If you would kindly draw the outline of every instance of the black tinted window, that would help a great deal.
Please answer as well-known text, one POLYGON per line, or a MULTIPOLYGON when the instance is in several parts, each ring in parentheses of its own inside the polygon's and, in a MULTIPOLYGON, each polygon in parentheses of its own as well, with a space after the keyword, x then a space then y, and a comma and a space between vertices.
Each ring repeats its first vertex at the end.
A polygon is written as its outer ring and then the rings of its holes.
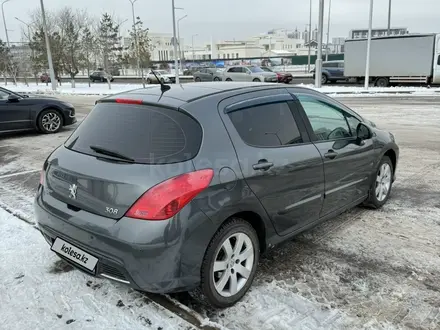
POLYGON ((250 145, 261 147, 274 147, 299 143, 303 142, 301 135, 287 103, 283 102, 252 107, 235 111, 229 114, 231 120, 236 129, 243 141, 250 145))
POLYGON ((190 117, 176 110, 140 105, 132 105, 112 103, 98 103, 91 112, 64 144, 68 148, 86 154, 97 155, 89 146, 96 146, 116 152, 133 159, 138 163, 152 164, 181 162, 195 157, 200 147, 202 136, 202 130, 198 123, 190 117))

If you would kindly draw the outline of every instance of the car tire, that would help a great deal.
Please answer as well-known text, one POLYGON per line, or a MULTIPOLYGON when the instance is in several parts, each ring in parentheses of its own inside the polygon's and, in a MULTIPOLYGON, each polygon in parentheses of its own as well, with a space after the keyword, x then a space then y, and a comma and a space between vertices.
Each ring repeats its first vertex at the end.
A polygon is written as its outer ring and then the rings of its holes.
POLYGON ((216 77, 212 80, 215 81, 220 81, 220 78, 218 77, 216 77))
POLYGON ((232 79, 231 78, 227 78, 226 81, 232 81, 232 79))
POLYGON ((104 81, 104 78, 102 77, 101 76, 100 80, 103 84, 104 81))
POLYGON ((40 131, 45 134, 51 134, 59 132, 63 126, 64 121, 63 118, 62 114, 57 110, 53 109, 46 109, 39 114, 37 121, 37 125, 40 131))
POLYGON ((203 304, 217 308, 226 308, 231 306, 238 302, 246 293, 252 284, 256 271, 259 259, 260 250, 258 237, 254 228, 247 222, 240 218, 232 218, 222 225, 212 239, 205 253, 201 268, 201 282, 199 287, 190 293, 193 297, 203 304), (231 283, 235 277, 237 281, 235 290, 231 288, 231 283), (214 271, 214 265, 219 258, 223 260, 217 261, 220 270, 214 271), (230 257, 225 252, 225 245, 230 247, 230 257), (242 243, 241 248, 236 246, 240 240, 242 243), (229 293, 225 290, 226 286, 229 293), (223 271, 222 267, 226 267, 223 271))
POLYGON ((152 82, 150 78, 147 78, 146 82, 148 83, 146 84, 151 84, 152 82))
POLYGON ((368 199, 364 203, 365 206, 375 209, 381 208, 388 200, 392 189, 393 181, 393 174, 394 172, 393 165, 390 158, 388 156, 384 156, 381 160, 375 174, 374 180, 371 184, 368 195, 368 199))
POLYGON ((382 78, 378 78, 375 82, 375 85, 378 87, 387 87, 389 86, 389 82, 388 78, 384 77, 380 77, 382 78))
POLYGON ((95 83, 95 80, 93 79, 90 80, 92 81, 90 82, 95 83))
POLYGON ((328 80, 328 78, 326 74, 322 74, 321 81, 321 83, 322 85, 327 84, 328 80))
POLYGON ((200 77, 196 77, 195 80, 195 82, 201 82, 201 78, 200 77))
POLYGON ((261 82, 261 80, 257 78, 253 79, 253 82, 261 82))

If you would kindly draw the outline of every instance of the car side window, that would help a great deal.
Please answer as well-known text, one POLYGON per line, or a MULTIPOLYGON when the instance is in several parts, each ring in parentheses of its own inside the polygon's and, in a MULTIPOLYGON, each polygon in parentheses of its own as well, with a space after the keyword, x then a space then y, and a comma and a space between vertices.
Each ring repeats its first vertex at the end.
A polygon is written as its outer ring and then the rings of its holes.
POLYGON ((5 92, 0 90, 0 100, 7 100, 9 96, 9 94, 5 92))
POLYGON ((231 67, 233 68, 230 68, 229 67, 228 72, 233 73, 237 72, 237 68, 235 67, 231 67))
POLYGON ((229 113, 229 117, 241 138, 247 144, 258 147, 277 147, 303 143, 303 140, 294 118, 290 110, 289 105, 285 102, 277 103, 265 104, 242 109, 229 113))
POLYGON ((356 128, 353 132, 347 123, 346 114, 344 111, 328 104, 318 99, 308 95, 296 95, 301 104, 311 125, 315 135, 319 141, 323 141, 347 138, 355 136, 356 128))

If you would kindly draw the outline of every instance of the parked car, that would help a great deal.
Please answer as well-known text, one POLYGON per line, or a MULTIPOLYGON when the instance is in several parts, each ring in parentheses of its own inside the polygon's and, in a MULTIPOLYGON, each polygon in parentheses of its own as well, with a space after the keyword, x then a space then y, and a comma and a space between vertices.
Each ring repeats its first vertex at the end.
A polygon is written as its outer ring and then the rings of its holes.
POLYGON ((32 130, 36 130, 42 133, 56 133, 61 130, 63 126, 67 126, 76 123, 75 109, 72 104, 50 97, 42 97, 34 95, 23 95, 0 87, 0 133, 32 130))
POLYGON ((227 67, 223 74, 222 81, 242 81, 263 82, 278 82, 278 79, 276 73, 268 72, 257 66, 249 66, 240 65, 234 66, 227 67))
POLYGON ((271 68, 266 66, 261 66, 261 67, 264 71, 277 73, 276 74, 278 79, 278 82, 283 83, 289 84, 293 79, 293 77, 291 73, 279 71, 275 71, 271 68))
MULTIPOLYGON (((346 81, 347 79, 344 75, 344 61, 342 60, 337 60, 335 61, 329 61, 323 62, 322 67, 322 74, 321 83, 324 84, 331 82, 342 81, 340 80, 346 81)), ((315 79, 315 69, 311 69, 311 73, 313 73, 313 79, 315 79)))
MULTIPOLYGON (((164 70, 154 70, 154 72, 159 79, 164 83, 175 83, 175 74, 170 74, 168 71, 164 70)), ((159 84, 159 82, 151 71, 146 75, 146 80, 147 84, 159 84)))
POLYGON ((252 284, 261 253, 303 231, 362 203, 374 208, 381 208, 389 198, 396 175, 399 152, 394 136, 339 102, 312 89, 268 83, 202 82, 168 86, 157 86, 120 93, 98 100, 91 112, 66 141, 49 156, 44 163, 35 200, 35 217, 41 232, 53 251, 66 261, 89 274, 124 283, 138 290, 160 293, 189 290, 193 296, 213 306, 222 308, 233 305, 243 297, 252 284))
POLYGON ((107 82, 107 78, 108 80, 109 78, 110 82, 113 82, 114 80, 113 76, 109 74, 104 71, 93 71, 89 78, 93 82, 98 81, 103 82, 107 82))
MULTIPOLYGON (((43 73, 40 77, 40 81, 44 83, 50 83, 51 81, 50 75, 46 73, 43 73)), ((58 82, 60 81, 60 77, 58 75, 56 78, 58 82)))
POLYGON ((210 81, 221 81, 222 71, 217 69, 218 68, 203 68, 193 74, 193 78, 195 82, 210 81))

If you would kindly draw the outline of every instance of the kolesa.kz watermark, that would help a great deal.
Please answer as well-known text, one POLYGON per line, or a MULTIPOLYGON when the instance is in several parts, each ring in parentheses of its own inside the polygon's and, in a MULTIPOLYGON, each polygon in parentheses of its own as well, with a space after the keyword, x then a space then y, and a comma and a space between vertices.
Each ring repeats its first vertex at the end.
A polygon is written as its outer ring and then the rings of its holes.
POLYGON ((75 258, 85 264, 87 264, 88 258, 88 257, 81 253, 77 252, 73 249, 70 247, 65 246, 65 244, 63 244, 61 248, 61 251, 67 255, 69 255, 74 258, 75 258))

